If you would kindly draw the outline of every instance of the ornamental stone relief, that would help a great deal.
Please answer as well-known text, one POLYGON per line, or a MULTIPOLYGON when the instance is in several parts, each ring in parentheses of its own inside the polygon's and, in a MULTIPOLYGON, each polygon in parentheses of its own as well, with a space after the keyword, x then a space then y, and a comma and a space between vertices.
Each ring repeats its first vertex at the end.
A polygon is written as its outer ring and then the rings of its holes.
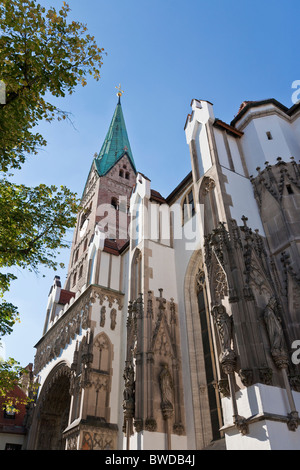
MULTIPOLYGON (((108 293, 102 288, 94 286, 90 286, 69 308, 53 325, 49 330, 38 346, 35 358, 35 368, 34 373, 38 374, 43 368, 48 363, 59 356, 60 352, 78 336, 82 330, 87 330, 90 326, 92 306, 98 299, 102 307, 104 301, 107 301, 110 309, 116 303, 121 310, 123 303, 123 295, 116 293, 108 293)), ((111 325, 115 327, 116 323, 116 308, 111 315, 111 325)))

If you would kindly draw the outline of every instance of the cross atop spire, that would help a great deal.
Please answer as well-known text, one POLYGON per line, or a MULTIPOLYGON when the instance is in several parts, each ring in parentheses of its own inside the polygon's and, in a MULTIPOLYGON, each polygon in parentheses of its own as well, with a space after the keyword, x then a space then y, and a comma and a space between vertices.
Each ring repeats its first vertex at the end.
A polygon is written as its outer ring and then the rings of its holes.
POLYGON ((115 88, 119 90, 117 94, 117 96, 121 97, 124 92, 125 91, 121 90, 121 85, 120 83, 118 87, 116 86, 115 88))

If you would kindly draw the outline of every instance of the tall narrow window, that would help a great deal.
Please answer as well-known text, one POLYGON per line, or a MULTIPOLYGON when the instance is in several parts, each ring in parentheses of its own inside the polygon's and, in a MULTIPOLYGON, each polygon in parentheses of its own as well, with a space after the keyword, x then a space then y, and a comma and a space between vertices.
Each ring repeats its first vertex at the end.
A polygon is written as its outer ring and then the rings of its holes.
POLYGON ((194 200, 193 191, 191 188, 186 195, 184 197, 182 201, 182 222, 183 224, 192 217, 195 213, 195 205, 194 200))
POLYGON ((78 278, 79 280, 82 276, 83 270, 83 266, 82 264, 79 270, 79 273, 78 278))
POLYGON ((216 440, 220 438, 220 434, 219 430, 221 425, 220 412, 220 406, 218 406, 218 392, 216 388, 217 379, 216 375, 215 360, 212 345, 210 325, 208 317, 208 312, 206 304, 206 298, 205 277, 203 271, 199 270, 197 277, 197 290, 198 306, 201 328, 202 343, 203 347, 205 369, 207 386, 208 397, 210 412, 212 430, 213 440, 216 440))
POLYGON ((118 210, 118 202, 117 198, 113 197, 111 200, 111 205, 115 208, 113 209, 118 210))
POLYGON ((273 139, 272 135, 270 131, 268 131, 266 132, 267 138, 268 140, 272 140, 273 139))

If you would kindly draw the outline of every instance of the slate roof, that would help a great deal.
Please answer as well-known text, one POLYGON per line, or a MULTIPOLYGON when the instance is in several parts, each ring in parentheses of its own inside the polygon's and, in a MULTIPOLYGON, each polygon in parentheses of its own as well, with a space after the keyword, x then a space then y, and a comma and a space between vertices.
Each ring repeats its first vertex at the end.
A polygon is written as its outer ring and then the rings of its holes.
POLYGON ((122 109, 120 100, 119 98, 111 123, 99 154, 94 160, 99 176, 103 176, 108 173, 113 166, 126 154, 127 155, 134 170, 136 172, 135 165, 129 141, 122 109))

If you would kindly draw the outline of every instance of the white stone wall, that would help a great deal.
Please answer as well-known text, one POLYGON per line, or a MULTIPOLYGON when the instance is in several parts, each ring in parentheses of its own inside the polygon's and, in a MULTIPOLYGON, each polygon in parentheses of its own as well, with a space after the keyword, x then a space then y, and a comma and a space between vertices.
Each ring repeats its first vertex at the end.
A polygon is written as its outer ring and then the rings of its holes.
MULTIPOLYGON (((226 431, 226 446, 227 450, 249 450, 257 449, 266 450, 270 449, 283 450, 300 450, 300 431, 299 427, 295 432, 289 430, 286 423, 280 421, 279 419, 287 416, 290 411, 286 391, 281 388, 260 384, 255 384, 243 390, 241 390, 236 394, 238 410, 239 415, 248 418, 261 416, 263 419, 249 424, 249 434, 243 435, 235 428, 231 428, 226 431), (268 419, 268 415, 273 415, 274 419, 268 419)), ((232 423, 232 410, 231 399, 227 398, 222 399, 224 422, 224 428, 232 423)), ((300 410, 300 393, 293 392, 296 409, 300 410)))

